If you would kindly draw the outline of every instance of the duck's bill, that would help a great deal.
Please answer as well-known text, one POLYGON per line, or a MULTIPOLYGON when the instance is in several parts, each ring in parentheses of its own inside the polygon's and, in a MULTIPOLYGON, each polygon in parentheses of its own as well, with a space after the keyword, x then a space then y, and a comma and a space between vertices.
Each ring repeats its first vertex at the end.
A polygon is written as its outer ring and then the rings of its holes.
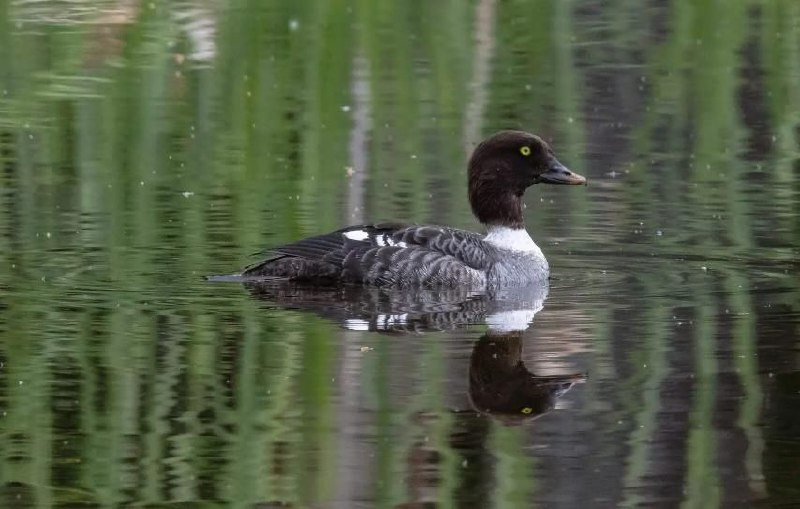
POLYGON ((542 183, 568 185, 581 185, 586 183, 586 178, 578 174, 573 172, 567 168, 556 159, 552 158, 547 171, 539 175, 539 182, 542 183))

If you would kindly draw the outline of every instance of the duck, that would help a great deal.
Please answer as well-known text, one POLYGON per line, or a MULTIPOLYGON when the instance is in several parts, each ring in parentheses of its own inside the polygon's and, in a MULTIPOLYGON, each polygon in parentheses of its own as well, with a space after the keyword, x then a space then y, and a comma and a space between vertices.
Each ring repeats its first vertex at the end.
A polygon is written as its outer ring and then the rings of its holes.
POLYGON ((549 280, 549 265, 543 253, 526 230, 523 215, 525 190, 536 184, 585 185, 586 178, 570 170, 557 159, 549 144, 537 135, 520 130, 505 130, 493 134, 475 147, 468 162, 468 199, 474 216, 487 229, 485 234, 439 225, 384 223, 352 225, 329 233, 310 237, 288 244, 269 248, 262 253, 265 259, 244 268, 240 275, 247 279, 278 279, 318 285, 354 284, 382 287, 466 287, 478 290, 510 286, 522 286, 549 280))

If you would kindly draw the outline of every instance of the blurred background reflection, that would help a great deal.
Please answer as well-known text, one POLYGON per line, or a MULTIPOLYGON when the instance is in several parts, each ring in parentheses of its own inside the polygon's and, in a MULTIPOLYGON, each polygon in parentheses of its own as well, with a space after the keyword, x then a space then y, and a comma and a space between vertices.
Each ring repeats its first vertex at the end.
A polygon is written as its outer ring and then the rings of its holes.
POLYGON ((800 86, 800 4, 795 0, 612 0, 411 0, 180 0, 0 0, 0 503, 3 507, 218 505, 241 507, 729 507, 744 504, 790 505, 800 499, 800 310, 800 86), (348 318, 283 307, 255 297, 238 283, 208 283, 203 276, 235 272, 266 246, 364 221, 399 220, 478 228, 466 201, 465 159, 476 141, 502 127, 536 131, 553 144, 561 161, 590 179, 588 188, 534 187, 527 195, 527 224, 553 267, 549 295, 531 327, 505 343, 487 343, 487 327, 478 319, 459 326, 397 331, 346 328, 348 318), (503 419, 475 407, 469 396, 473 352, 506 346, 538 378, 588 373, 532 419, 503 419))

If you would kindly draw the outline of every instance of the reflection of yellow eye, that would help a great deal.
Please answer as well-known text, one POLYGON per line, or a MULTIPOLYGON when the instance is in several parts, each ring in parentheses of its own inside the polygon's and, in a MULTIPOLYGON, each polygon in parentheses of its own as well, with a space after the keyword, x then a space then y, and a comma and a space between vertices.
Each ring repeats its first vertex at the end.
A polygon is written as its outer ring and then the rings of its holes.
POLYGON ((531 150, 530 147, 526 146, 524 146, 520 148, 520 151, 523 156, 528 156, 531 154, 531 150))
MULTIPOLYGON (((525 407, 521 409, 521 412, 524 414, 529 414, 532 412, 532 408, 530 407, 525 407)), ((526 148, 528 147, 524 147, 522 148, 527 149, 527 152, 530 153, 530 150, 526 148)))

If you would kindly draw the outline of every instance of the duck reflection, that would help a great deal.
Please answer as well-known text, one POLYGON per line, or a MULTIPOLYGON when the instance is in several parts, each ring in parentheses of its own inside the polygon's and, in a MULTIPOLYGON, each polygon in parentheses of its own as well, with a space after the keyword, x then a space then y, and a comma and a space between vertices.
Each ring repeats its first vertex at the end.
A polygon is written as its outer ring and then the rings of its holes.
POLYGON ((510 331, 500 334, 487 333, 481 337, 472 350, 469 372, 469 395, 476 411, 501 417, 504 422, 511 424, 537 417, 554 408, 556 401, 577 383, 582 382, 586 379, 586 375, 582 373, 546 376, 539 376, 528 370, 522 360, 522 331, 510 331))
POLYGON ((252 295, 272 306, 289 309, 310 311, 339 323, 346 329, 387 333, 419 333, 435 330, 451 330, 477 324, 487 324, 487 332, 473 345, 469 365, 469 400, 474 411, 496 417, 506 424, 514 424, 535 418, 554 408, 557 400, 576 384, 587 379, 583 373, 548 376, 539 376, 528 370, 522 360, 523 334, 529 327, 536 313, 541 310, 548 293, 547 284, 480 293, 461 288, 407 290, 403 291, 357 286, 331 287, 315 287, 294 283, 249 281, 244 284, 252 295))
MULTIPOLYGON (((531 372, 523 361, 523 344, 535 315, 541 310, 549 289, 544 285, 482 293, 456 288, 442 290, 390 291, 374 288, 350 287, 312 287, 286 283, 245 282, 246 288, 269 307, 310 311, 339 323, 346 329, 394 334, 418 334, 428 331, 452 330, 480 324, 487 326, 485 331, 476 342, 471 335, 463 335, 471 343, 463 355, 448 355, 446 360, 443 402, 447 410, 420 407, 411 414, 413 439, 407 443, 405 468, 407 500, 394 508, 437 507, 442 481, 453 459, 458 466, 454 489, 457 505, 467 507, 488 507, 490 503, 497 453, 492 443, 492 427, 495 423, 507 428, 516 428, 549 412, 569 389, 587 378, 582 372, 544 377, 531 372), (428 438, 439 435, 443 425, 448 428, 446 445, 428 438)), ((370 479, 369 463, 362 460, 372 452, 373 445, 351 437, 362 436, 353 412, 358 412, 358 406, 347 407, 345 402, 344 418, 339 422, 343 435, 341 464, 360 471, 360 475, 350 475, 341 490, 350 494, 369 489, 359 484, 358 479, 370 479)))

